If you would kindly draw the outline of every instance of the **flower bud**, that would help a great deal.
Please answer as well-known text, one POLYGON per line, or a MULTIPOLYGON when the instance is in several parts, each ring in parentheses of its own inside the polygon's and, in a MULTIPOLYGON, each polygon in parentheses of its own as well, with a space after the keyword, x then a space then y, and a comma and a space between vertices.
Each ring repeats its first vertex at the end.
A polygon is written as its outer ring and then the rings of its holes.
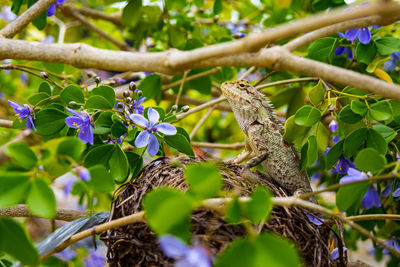
POLYGON ((136 83, 132 81, 129 83, 129 90, 134 91, 136 88, 136 83))
POLYGON ((336 120, 334 119, 330 122, 329 126, 329 130, 330 128, 331 132, 336 132, 338 128, 338 124, 336 120))
POLYGON ((98 84, 101 82, 101 78, 98 76, 97 75, 94 79, 97 85, 98 84))
POLYGON ((183 106, 181 110, 184 112, 186 112, 191 108, 187 105, 186 105, 184 106, 183 106))
POLYGON ((123 92, 123 96, 126 98, 130 96, 130 93, 126 90, 124 91, 123 92))
POLYGON ((127 97, 126 99, 126 103, 131 103, 132 102, 132 98, 131 97, 127 97))
POLYGON ((43 71, 41 73, 40 71, 40 76, 45 79, 48 79, 49 78, 49 74, 47 72, 43 71))
POLYGON ((117 108, 123 108, 124 104, 120 102, 117 104, 117 108))
POLYGON ((177 105, 173 105, 171 108, 172 112, 173 111, 177 110, 178 106, 177 105))
POLYGON ((77 105, 76 101, 71 101, 67 104, 71 107, 73 107, 77 106, 77 105))
POLYGON ((137 91, 137 95, 138 97, 142 96, 143 92, 140 90, 137 91))

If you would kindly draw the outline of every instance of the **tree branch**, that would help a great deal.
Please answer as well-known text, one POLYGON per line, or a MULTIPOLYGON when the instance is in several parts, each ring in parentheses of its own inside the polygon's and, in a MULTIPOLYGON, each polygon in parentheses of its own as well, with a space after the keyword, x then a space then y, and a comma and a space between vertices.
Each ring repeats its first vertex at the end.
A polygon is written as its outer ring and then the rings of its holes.
POLYGON ((8 128, 12 128, 13 122, 12 120, 0 119, 0 127, 8 128))
POLYGON ((371 220, 400 220, 400 215, 392 214, 367 214, 365 215, 350 216, 346 218, 352 221, 356 221, 371 220))
MULTIPOLYGON (((209 102, 210 101, 200 100, 202 99, 193 98, 186 96, 181 96, 180 101, 181 103, 191 105, 198 105, 196 106, 202 105, 209 102)), ((176 95, 169 94, 167 93, 163 93, 162 95, 162 99, 165 100, 172 102, 175 102, 176 98, 176 95)), ((223 111, 232 111, 231 107, 229 105, 223 104, 217 104, 215 107, 215 109, 223 111)))
POLYGON ((120 20, 121 20, 121 12, 119 12, 112 14, 106 14, 102 12, 87 8, 82 8, 74 7, 69 5, 72 9, 87 17, 90 17, 94 19, 99 19, 103 20, 108 21, 114 24, 118 27, 123 27, 120 20))
POLYGON ((241 143, 223 144, 212 143, 200 142, 191 142, 191 145, 195 147, 211 148, 216 149, 221 149, 234 150, 238 150, 243 148, 244 146, 245 148, 245 143, 241 143))
POLYGON ((2 29, 0 31, 0 37, 11 38, 14 36, 27 26, 29 23, 35 19, 49 8, 52 4, 56 2, 56 0, 39 0, 33 5, 18 17, 14 21, 7 25, 2 29))
MULTIPOLYGON (((0 217, 4 216, 9 217, 28 217, 41 218, 37 216, 32 214, 29 210, 27 206, 28 205, 24 205, 20 204, 21 205, 18 205, 7 208, 0 209, 0 217)), ((70 221, 72 221, 79 218, 88 216, 89 214, 88 212, 84 211, 79 211, 67 209, 58 209, 56 213, 55 220, 70 221)))

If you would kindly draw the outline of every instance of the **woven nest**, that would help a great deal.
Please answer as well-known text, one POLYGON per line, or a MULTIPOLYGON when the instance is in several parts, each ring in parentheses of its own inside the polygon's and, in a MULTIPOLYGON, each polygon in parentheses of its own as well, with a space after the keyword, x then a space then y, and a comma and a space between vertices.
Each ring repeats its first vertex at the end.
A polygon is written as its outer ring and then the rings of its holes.
MULTIPOLYGON (((306 266, 347 266, 347 257, 341 257, 334 263, 329 259, 330 251, 333 245, 337 247, 343 247, 342 234, 342 228, 339 222, 332 220, 325 220, 321 226, 317 226, 309 221, 306 215, 311 213, 307 210, 296 207, 289 208, 279 207, 274 207, 269 221, 264 225, 262 230, 278 233, 294 241, 302 255, 303 261, 306 266), (335 232, 332 227, 336 228, 335 232)), ((173 266, 173 260, 165 256, 159 248, 156 236, 145 223, 136 223, 111 230, 103 234, 101 238, 108 248, 107 257, 110 267, 129 266, 173 266)), ((126 184, 119 191, 113 202, 110 219, 117 219, 141 211, 141 203, 145 193, 156 187, 168 185, 186 191, 187 186, 183 178, 183 171, 170 158, 160 158, 145 166, 136 179, 126 184)), ((222 216, 211 210, 199 209, 193 214, 191 219, 194 243, 203 245, 214 256, 218 255, 232 241, 245 234, 243 227, 226 223, 222 216)), ((246 196, 259 184, 266 186, 278 197, 288 196, 287 192, 265 174, 258 172, 248 172, 244 175, 243 166, 230 164, 221 167, 221 173, 224 178, 224 189, 239 192, 242 196, 246 196)), ((181 164, 187 164, 194 161, 187 159, 180 159, 181 164)))

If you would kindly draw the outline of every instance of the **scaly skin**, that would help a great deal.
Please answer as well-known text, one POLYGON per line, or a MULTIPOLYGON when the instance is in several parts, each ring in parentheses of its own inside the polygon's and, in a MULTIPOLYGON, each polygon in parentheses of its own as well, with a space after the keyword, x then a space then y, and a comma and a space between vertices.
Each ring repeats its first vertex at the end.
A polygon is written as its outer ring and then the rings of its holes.
MULTIPOLYGON (((221 88, 224 95, 227 99, 240 126, 246 137, 246 141, 258 158, 252 159, 253 163, 257 164, 262 160, 261 164, 266 172, 277 182, 283 187, 295 195, 312 192, 308 176, 305 171, 300 171, 300 159, 297 152, 294 147, 283 139, 284 130, 275 115, 271 106, 266 98, 245 80, 241 80, 233 82, 226 82, 222 84, 221 88)), ((314 197, 310 197, 310 201, 317 203, 314 197)))

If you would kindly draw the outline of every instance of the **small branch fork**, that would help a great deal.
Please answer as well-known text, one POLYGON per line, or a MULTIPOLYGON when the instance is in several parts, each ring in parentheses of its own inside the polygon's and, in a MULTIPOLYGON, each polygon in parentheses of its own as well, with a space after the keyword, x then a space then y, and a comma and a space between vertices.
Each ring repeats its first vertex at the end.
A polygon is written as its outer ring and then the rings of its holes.
MULTIPOLYGON (((314 210, 321 213, 338 219, 352 228, 361 234, 369 238, 389 251, 395 256, 400 258, 400 253, 373 235, 368 231, 352 221, 384 219, 400 220, 400 215, 381 215, 377 214, 371 215, 364 215, 349 217, 347 217, 341 214, 337 214, 328 209, 313 203, 294 197, 279 197, 281 198, 273 197, 272 201, 274 205, 286 207, 302 207, 310 210, 314 210)), ((145 212, 143 211, 137 213, 111 221, 99 225, 76 234, 45 255, 41 256, 41 262, 48 258, 53 254, 62 251, 67 247, 85 238, 92 236, 93 234, 97 234, 126 225, 142 222, 146 222, 145 216, 145 212)), ((231 202, 232 198, 218 198, 214 199, 203 200, 202 207, 211 209, 221 213, 225 210, 226 206, 231 202)), ((251 199, 247 197, 242 197, 238 200, 242 202, 247 202, 251 199)))

